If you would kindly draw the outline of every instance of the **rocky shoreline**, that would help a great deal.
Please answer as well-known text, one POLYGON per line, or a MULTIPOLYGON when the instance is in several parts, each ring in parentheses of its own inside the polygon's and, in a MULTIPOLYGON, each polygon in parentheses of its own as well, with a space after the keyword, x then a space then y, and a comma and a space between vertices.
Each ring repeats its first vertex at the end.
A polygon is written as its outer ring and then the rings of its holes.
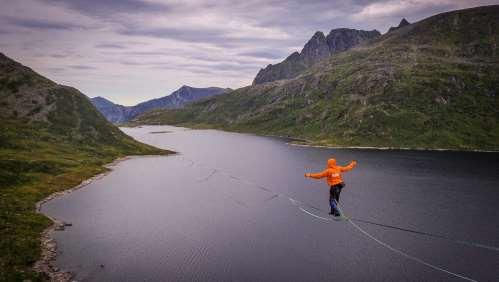
POLYGON ((73 281, 74 274, 60 269, 54 264, 57 256, 57 243, 51 236, 54 231, 59 230, 64 230, 66 226, 70 226, 73 224, 60 221, 45 214, 41 213, 41 209, 42 205, 51 200, 82 188, 88 185, 94 181, 102 178, 111 172, 113 167, 123 161, 133 158, 132 156, 126 156, 128 157, 119 158, 104 166, 108 170, 83 181, 78 185, 72 188, 52 194, 40 201, 36 203, 36 211, 49 218, 53 223, 42 232, 40 237, 42 253, 40 259, 34 264, 33 269, 38 272, 43 273, 49 277, 50 281, 57 282, 62 282, 73 281))

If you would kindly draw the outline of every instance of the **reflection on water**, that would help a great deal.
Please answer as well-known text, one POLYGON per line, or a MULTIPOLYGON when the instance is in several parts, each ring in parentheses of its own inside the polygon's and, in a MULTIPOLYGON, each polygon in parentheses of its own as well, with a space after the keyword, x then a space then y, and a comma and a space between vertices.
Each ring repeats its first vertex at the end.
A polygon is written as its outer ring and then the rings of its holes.
MULTIPOLYGON (((60 253, 57 264, 62 268, 75 272, 79 281, 386 281, 448 281, 455 278, 406 259, 374 243, 346 222, 326 222, 303 212, 284 197, 274 197, 276 193, 286 195, 322 209, 328 210, 328 188, 324 182, 303 178, 304 172, 322 170, 328 158, 334 156, 342 165, 356 158, 359 167, 344 175, 347 185, 343 191, 341 201, 346 212, 353 217, 499 246, 499 154, 479 153, 362 150, 311 148, 286 145, 281 139, 208 130, 192 130, 163 126, 145 126, 140 128, 124 128, 126 133, 146 143, 180 152, 177 156, 136 158, 120 163, 113 172, 83 189, 50 202, 42 208, 44 212, 61 220, 72 222, 73 226, 62 232, 55 233, 60 253)), ((393 246, 434 264, 479 280, 491 281, 498 277, 497 252, 457 245, 446 241, 359 223, 362 228, 393 246)))

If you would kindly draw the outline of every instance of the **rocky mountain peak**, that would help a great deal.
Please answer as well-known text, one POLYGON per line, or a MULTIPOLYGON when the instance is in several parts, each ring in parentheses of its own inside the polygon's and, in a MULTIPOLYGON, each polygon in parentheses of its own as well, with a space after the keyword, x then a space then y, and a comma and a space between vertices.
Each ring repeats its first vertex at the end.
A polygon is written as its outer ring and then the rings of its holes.
POLYGON ((90 99, 94 105, 98 104, 99 106, 104 108, 105 107, 107 108, 112 107, 119 106, 109 100, 103 97, 99 96, 95 97, 90 99))
POLYGON ((325 34, 321 31, 316 31, 310 40, 310 41, 314 40, 318 40, 318 41, 326 39, 325 38, 325 34))
POLYGON ((304 70, 316 63, 327 58, 336 53, 347 50, 363 42, 381 35, 377 30, 367 31, 344 28, 340 28, 331 30, 327 37, 320 31, 315 32, 311 38, 304 46, 301 52, 294 52, 282 62, 274 65, 269 65, 265 68, 260 70, 252 84, 258 84, 283 79, 287 79, 295 77, 304 70))
POLYGON ((349 49, 354 46, 373 38, 382 35, 376 30, 368 31, 351 29, 345 28, 340 28, 331 30, 326 39, 331 54, 344 51, 349 49))
POLYGON ((316 62, 321 59, 329 56, 329 48, 327 44, 326 38, 323 32, 317 31, 312 37, 305 45, 300 54, 302 58, 306 64, 312 64, 316 62))
POLYGON ((398 26, 396 27, 389 27, 391 28, 387 31, 390 32, 403 27, 411 24, 404 18, 400 21, 400 22, 398 26))
POLYGON ((400 27, 398 28, 403 27, 410 24, 404 17, 399 24, 398 27, 400 27))
POLYGON ((112 103, 112 102, 105 98, 101 96, 96 96, 98 97, 91 98, 96 101, 108 103, 112 103))
MULTIPOLYGON (((290 61, 298 61, 300 58, 300 53, 296 51, 294 52, 285 59, 285 60, 290 61)), ((268 65, 271 66, 271 65, 272 64, 268 65)))
POLYGON ((180 94, 181 95, 183 93, 189 92, 192 88, 186 85, 182 85, 181 87, 172 93, 173 94, 178 94, 176 95, 180 94))

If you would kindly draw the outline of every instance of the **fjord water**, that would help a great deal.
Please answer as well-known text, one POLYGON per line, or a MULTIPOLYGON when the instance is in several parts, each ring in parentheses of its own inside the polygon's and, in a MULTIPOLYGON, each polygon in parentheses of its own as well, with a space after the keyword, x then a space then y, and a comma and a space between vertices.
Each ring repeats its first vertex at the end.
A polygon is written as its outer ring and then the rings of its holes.
MULTIPOLYGON (((303 173, 323 169, 328 158, 335 157, 341 165, 353 159, 358 160, 358 167, 344 175, 347 184, 341 195, 341 203, 345 213, 352 217, 499 247, 499 154, 493 153, 311 148, 288 145, 283 139, 209 130, 193 130, 164 126, 144 126, 139 128, 122 128, 126 133, 143 142, 179 152, 176 156, 134 158, 117 164, 111 173, 80 190, 48 202, 41 210, 48 215, 74 224, 63 231, 53 233, 58 245, 57 265, 62 269, 74 272, 78 281, 455 281, 461 279, 410 260, 378 244, 346 222, 326 221, 303 212, 285 197, 272 197, 277 192, 328 211, 328 188, 324 181, 305 179, 303 173)), ((498 281, 499 252, 457 244, 444 240, 357 222, 360 226, 375 237, 392 246, 429 263, 480 281, 498 281)), ((321 217, 329 216, 314 210, 308 210, 321 217)))

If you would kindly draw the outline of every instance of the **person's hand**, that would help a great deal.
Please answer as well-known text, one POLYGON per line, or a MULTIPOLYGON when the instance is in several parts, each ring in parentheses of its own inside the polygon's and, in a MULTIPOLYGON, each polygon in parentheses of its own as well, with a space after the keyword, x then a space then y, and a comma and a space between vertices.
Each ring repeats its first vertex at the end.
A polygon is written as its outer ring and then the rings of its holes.
POLYGON ((355 165, 358 163, 356 162, 358 161, 354 160, 351 162, 355 165))
POLYGON ((310 173, 305 173, 305 177, 310 177, 310 173))

